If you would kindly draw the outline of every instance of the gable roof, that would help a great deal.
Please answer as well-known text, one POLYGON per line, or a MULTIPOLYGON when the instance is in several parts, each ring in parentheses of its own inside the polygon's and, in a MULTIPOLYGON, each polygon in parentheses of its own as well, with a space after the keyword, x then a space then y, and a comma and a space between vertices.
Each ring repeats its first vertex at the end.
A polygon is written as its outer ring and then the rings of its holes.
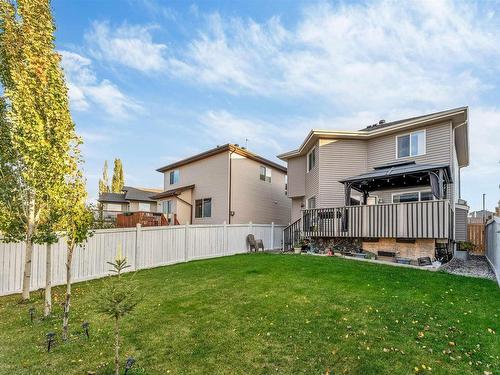
POLYGON ((161 189, 140 188, 136 188, 127 186, 123 186, 123 190, 125 193, 125 199, 129 201, 135 201, 154 202, 155 200, 150 198, 161 191, 161 189))
POLYGON ((220 146, 218 146, 209 150, 167 165, 157 169, 158 172, 165 172, 172 169, 198 161, 223 152, 233 152, 240 155, 263 164, 274 168, 286 173, 287 172, 287 168, 279 164, 269 160, 251 152, 246 149, 235 144, 227 144, 220 146))
POLYGON ((160 189, 144 188, 137 188, 128 186, 124 186, 121 193, 117 193, 107 192, 100 194, 98 201, 100 202, 121 203, 129 203, 129 201, 151 202, 155 202, 155 200, 150 198, 154 195, 162 191, 160 189))
POLYGON ((123 193, 119 193, 103 192, 105 193, 101 193, 98 199, 99 202, 124 203, 128 203, 129 202, 125 200, 125 194, 123 193))
POLYGON ((282 160, 286 161, 291 158, 305 155, 319 139, 353 139, 366 140, 394 133, 400 131, 447 121, 451 121, 456 130, 455 139, 457 145, 457 152, 460 166, 465 166, 469 164, 468 114, 468 107, 465 106, 452 109, 390 122, 379 123, 362 129, 357 131, 329 130, 311 130, 299 148, 282 154, 277 156, 282 160))
POLYGON ((194 189, 195 185, 193 184, 191 185, 190 185, 179 187, 165 191, 161 192, 160 193, 153 196, 151 197, 155 199, 160 199, 172 196, 176 196, 187 190, 189 190, 194 189))

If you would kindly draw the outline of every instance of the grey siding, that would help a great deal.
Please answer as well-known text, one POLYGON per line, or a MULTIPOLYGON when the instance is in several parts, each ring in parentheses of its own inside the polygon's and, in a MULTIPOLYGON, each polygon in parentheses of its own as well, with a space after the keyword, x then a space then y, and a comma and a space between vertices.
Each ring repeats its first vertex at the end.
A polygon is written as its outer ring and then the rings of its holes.
POLYGON ((301 213, 302 205, 304 204, 304 200, 303 197, 300 197, 296 198, 292 198, 292 202, 291 221, 293 222, 300 218, 301 218, 301 213))
POLYGON ((319 155, 319 142, 317 142, 315 146, 316 159, 316 163, 314 168, 307 172, 306 165, 304 165, 305 179, 305 196, 306 200, 311 197, 316 196, 316 206, 321 208, 321 203, 319 195, 319 168, 321 161, 319 155))
POLYGON ((455 240, 458 241, 467 241, 467 222, 468 210, 457 207, 455 209, 455 240))
MULTIPOLYGON (((450 165, 452 177, 454 174, 454 167, 453 162, 454 146, 452 126, 450 122, 446 122, 440 124, 430 125, 420 128, 412 129, 412 132, 425 129, 426 133, 426 154, 419 156, 396 159, 396 136, 409 133, 405 131, 375 138, 368 141, 368 149, 367 166, 369 171, 375 167, 392 162, 407 160, 413 160, 417 163, 426 164, 446 164, 450 165)), ((449 184, 447 198, 454 202, 455 197, 453 184, 449 184)))
POLYGON ((306 165, 306 156, 299 157, 288 160, 287 170, 288 176, 288 197, 292 198, 297 197, 301 197, 305 195, 306 165))
POLYGON ((363 173, 367 171, 367 145, 366 141, 360 140, 351 140, 343 139, 341 140, 320 140, 319 145, 319 158, 320 162, 319 167, 319 197, 320 207, 334 207, 343 206, 345 202, 344 193, 344 185, 339 182, 340 180, 363 173))
POLYGON ((452 164, 452 149, 453 145, 452 138, 452 127, 450 122, 413 129, 411 132, 426 129, 426 154, 419 156, 396 159, 396 136, 408 133, 408 131, 404 131, 368 140, 368 170, 381 165, 402 160, 413 160, 417 163, 437 163, 435 164, 443 163, 452 164))

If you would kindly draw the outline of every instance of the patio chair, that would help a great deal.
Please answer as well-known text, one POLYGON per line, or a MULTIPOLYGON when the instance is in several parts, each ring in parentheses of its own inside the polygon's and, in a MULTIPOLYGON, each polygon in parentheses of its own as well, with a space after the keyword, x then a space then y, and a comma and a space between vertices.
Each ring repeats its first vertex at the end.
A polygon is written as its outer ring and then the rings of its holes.
POLYGON ((248 236, 247 234, 247 243, 249 247, 249 250, 251 253, 252 249, 256 252, 260 249, 262 249, 262 251, 264 251, 264 247, 262 239, 256 240, 253 234, 249 234, 248 236))

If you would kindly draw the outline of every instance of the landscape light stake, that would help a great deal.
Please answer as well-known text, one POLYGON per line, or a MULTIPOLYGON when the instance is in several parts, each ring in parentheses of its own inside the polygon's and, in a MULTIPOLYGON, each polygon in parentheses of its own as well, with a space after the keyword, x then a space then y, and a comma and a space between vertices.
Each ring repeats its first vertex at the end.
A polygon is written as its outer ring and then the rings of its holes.
POLYGON ((88 321, 84 321, 82 324, 82 328, 84 329, 85 334, 88 340, 90 338, 89 335, 89 323, 88 321))
POLYGON ((52 332, 49 332, 47 335, 47 352, 50 352, 52 344, 53 344, 55 340, 55 336, 56 334, 52 332))
POLYGON ((30 320, 32 324, 33 322, 35 312, 35 308, 34 307, 30 307, 28 311, 29 311, 30 316, 30 320))
POLYGON ((126 362, 125 369, 125 370, 124 374, 127 375, 129 370, 130 370, 135 362, 135 359, 133 357, 129 357, 126 362))

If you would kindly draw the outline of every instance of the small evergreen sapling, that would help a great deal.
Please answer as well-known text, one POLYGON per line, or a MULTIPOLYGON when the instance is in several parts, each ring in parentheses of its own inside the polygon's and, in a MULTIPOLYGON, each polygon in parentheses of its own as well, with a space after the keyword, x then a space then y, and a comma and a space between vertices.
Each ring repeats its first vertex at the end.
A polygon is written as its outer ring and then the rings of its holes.
POLYGON ((120 339, 120 319, 126 315, 132 312, 140 300, 137 294, 137 287, 131 278, 122 278, 122 274, 125 269, 131 267, 127 263, 127 259, 121 255, 120 250, 114 262, 106 262, 112 266, 111 272, 116 274, 116 277, 110 277, 103 282, 103 287, 99 293, 97 301, 98 311, 107 315, 114 320, 115 341, 114 345, 115 353, 115 374, 119 375, 119 361, 120 339))

